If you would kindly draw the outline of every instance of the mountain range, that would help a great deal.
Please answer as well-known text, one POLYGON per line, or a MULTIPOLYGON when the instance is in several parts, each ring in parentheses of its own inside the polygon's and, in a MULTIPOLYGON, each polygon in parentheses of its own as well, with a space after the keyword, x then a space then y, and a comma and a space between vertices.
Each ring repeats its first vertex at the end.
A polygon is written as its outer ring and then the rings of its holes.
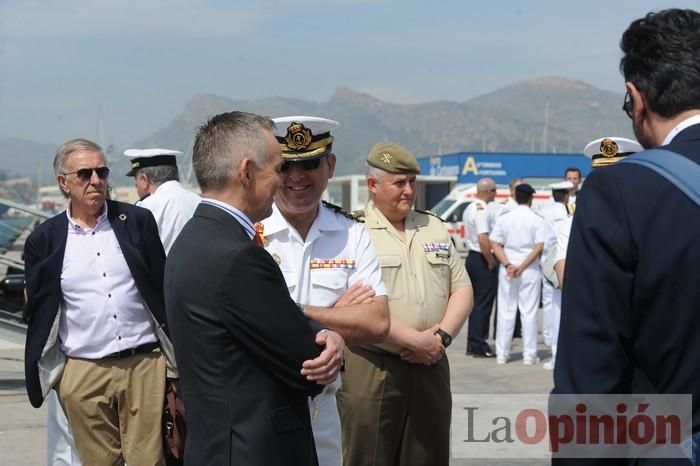
MULTIPOLYGON (((372 146, 379 141, 390 140, 401 144, 418 156, 444 154, 464 151, 487 152, 581 152, 586 143, 595 138, 606 136, 632 136, 631 123, 621 109, 623 95, 599 89, 583 82, 556 77, 546 77, 517 83, 463 102, 439 101, 411 104, 396 104, 344 87, 338 87, 328 101, 316 102, 285 97, 275 97, 252 100, 236 100, 214 95, 196 95, 184 104, 184 109, 166 125, 145 138, 134 142, 133 147, 161 147, 181 150, 190 155, 195 129, 208 118, 218 113, 235 110, 247 111, 270 116, 305 115, 321 116, 339 121, 340 125, 335 132, 334 151, 338 157, 337 175, 363 172, 366 155, 372 146)), ((35 148, 7 145, 6 140, 0 140, 0 167, 27 176, 36 176, 35 149, 42 151, 46 160, 45 145, 38 144, 35 148)), ((126 160, 118 156, 122 149, 117 148, 111 162, 115 167, 114 174, 128 171, 126 160)), ((120 176, 113 181, 119 184, 127 180, 120 176)), ((51 146, 51 158, 56 148, 51 146)))

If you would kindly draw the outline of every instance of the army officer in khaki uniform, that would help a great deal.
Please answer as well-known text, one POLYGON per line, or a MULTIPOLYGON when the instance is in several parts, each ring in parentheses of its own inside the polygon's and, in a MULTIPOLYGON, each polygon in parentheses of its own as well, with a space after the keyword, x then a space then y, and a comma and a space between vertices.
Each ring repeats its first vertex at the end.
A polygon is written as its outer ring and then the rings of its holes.
POLYGON ((470 280, 445 228, 437 216, 412 210, 416 194, 415 183, 419 167, 414 156, 397 144, 385 142, 376 145, 369 153, 367 184, 371 199, 365 207, 364 216, 365 225, 379 257, 383 280, 387 288, 391 323, 389 335, 383 344, 349 346, 341 390, 337 393, 342 425, 344 466, 372 466, 404 464, 437 466, 449 464, 449 437, 451 414, 450 374, 445 350, 462 327, 472 307, 473 295, 470 280))

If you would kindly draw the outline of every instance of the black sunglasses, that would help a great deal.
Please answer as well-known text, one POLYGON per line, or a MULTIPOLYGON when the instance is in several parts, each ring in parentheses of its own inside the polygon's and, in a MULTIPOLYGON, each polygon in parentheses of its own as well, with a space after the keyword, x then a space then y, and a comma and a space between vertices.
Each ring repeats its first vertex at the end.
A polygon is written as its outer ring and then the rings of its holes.
POLYGON ((633 117, 633 103, 629 94, 629 92, 626 92, 623 103, 622 109, 631 120, 633 117))
POLYGON ((107 178, 110 172, 109 168, 105 166, 101 167, 91 168, 83 168, 73 172, 67 172, 62 175, 67 175, 76 174, 80 181, 86 182, 90 180, 94 171, 97 175, 99 179, 103 180, 107 178))
POLYGON ((297 164, 301 166, 304 170, 308 171, 312 171, 318 169, 320 165, 321 158, 314 158, 316 159, 297 161, 285 161, 281 166, 281 172, 286 172, 290 170, 293 166, 297 164))

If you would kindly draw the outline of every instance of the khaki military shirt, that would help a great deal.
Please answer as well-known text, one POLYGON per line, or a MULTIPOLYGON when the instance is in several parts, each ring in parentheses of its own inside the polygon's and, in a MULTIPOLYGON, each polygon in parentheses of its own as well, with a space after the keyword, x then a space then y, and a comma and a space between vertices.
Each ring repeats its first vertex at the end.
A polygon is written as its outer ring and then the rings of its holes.
MULTIPOLYGON (((448 233, 440 219, 428 214, 411 211, 405 221, 405 238, 401 235, 375 206, 370 200, 364 210, 364 224, 373 243, 380 262, 382 277, 388 292, 389 310, 393 319, 397 319, 411 327, 420 331, 427 329, 442 320, 450 295, 458 289, 470 285, 463 261, 461 261, 448 233)), ((397 353, 402 349, 386 343, 376 346, 389 351, 397 353)))

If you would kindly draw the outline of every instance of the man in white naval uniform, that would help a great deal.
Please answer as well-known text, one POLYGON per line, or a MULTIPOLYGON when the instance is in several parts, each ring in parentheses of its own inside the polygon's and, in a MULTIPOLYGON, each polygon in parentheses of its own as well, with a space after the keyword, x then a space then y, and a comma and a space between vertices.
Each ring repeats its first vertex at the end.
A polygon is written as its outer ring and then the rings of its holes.
MULTIPOLYGON (((559 228, 570 214, 568 207, 569 191, 575 186, 569 180, 550 184, 549 187, 552 191, 554 202, 543 207, 539 212, 545 221, 545 241, 540 263, 543 267, 545 261, 549 254, 554 254, 559 228)), ((553 370, 556 355, 557 339, 561 306, 561 290, 553 285, 543 274, 542 281, 543 336, 546 344, 552 348, 552 361, 545 362, 542 367, 548 370, 553 370)))
POLYGON ((466 261, 466 267, 474 292, 474 306, 468 318, 468 335, 466 353, 478 357, 494 357, 495 354, 487 342, 489 331, 490 319, 497 288, 498 272, 498 263, 492 252, 488 237, 493 228, 495 211, 488 206, 493 203, 497 191, 495 181, 490 178, 483 178, 478 181, 476 199, 464 210, 463 221, 467 231, 466 241, 469 251, 466 261))
POLYGON ((124 151, 124 155, 130 160, 131 169, 126 175, 133 177, 140 200, 135 205, 149 209, 153 214, 157 223, 160 237, 167 255, 171 246, 188 220, 193 216, 195 210, 201 199, 198 195, 185 189, 179 182, 179 175, 175 157, 182 155, 180 151, 154 148, 156 149, 131 149, 124 151))
POLYGON ((523 364, 530 365, 537 363, 537 309, 539 304, 541 273, 539 259, 544 243, 544 220, 530 209, 534 190, 529 184, 519 184, 515 191, 517 207, 498 219, 489 238, 494 252, 500 263, 497 300, 496 353, 498 364, 505 364, 509 358, 515 322, 516 310, 520 310, 522 322, 523 354, 523 364))
MULTIPOLYGON (((303 307, 307 316, 339 333, 348 344, 383 342, 389 330, 389 318, 386 293, 377 256, 367 233, 362 224, 335 206, 321 202, 321 197, 334 170, 336 159, 332 151, 332 131, 339 123, 322 118, 299 116, 272 119, 275 123, 275 135, 281 144, 284 161, 281 170, 281 187, 275 198, 272 215, 263 221, 262 235, 265 247, 278 264, 288 285, 291 297, 303 307), (320 312, 316 307, 335 307, 332 311, 320 312)), ((335 395, 342 380, 337 379, 309 403, 312 427, 320 466, 338 466, 342 465, 340 420, 335 395)))

